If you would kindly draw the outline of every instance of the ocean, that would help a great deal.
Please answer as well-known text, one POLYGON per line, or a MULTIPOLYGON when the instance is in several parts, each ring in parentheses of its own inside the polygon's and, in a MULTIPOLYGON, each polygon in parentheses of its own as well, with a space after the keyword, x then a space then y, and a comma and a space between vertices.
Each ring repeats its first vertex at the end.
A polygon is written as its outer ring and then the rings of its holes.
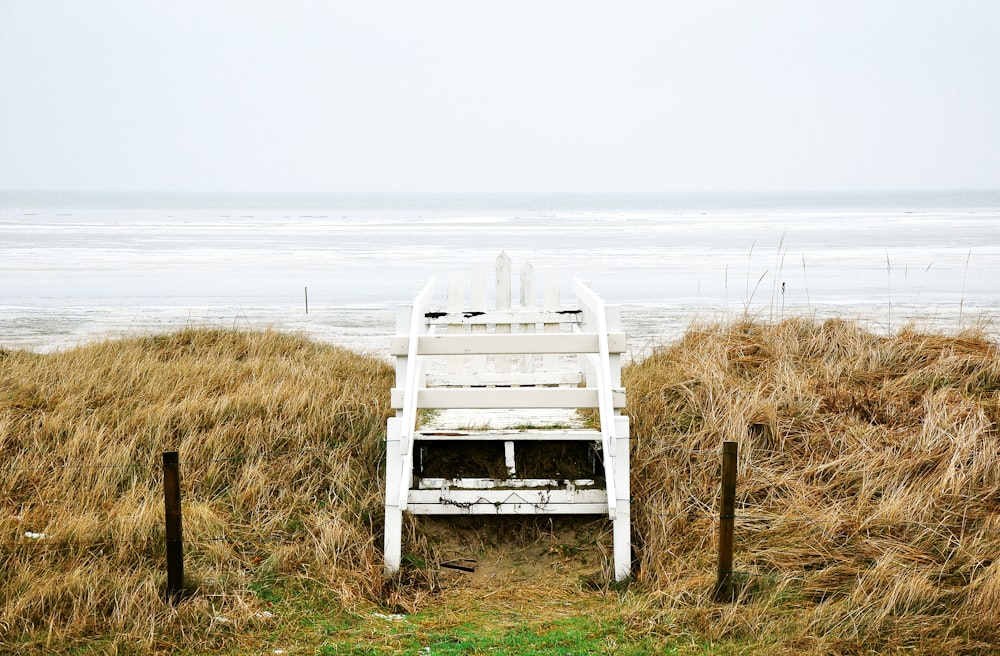
POLYGON ((376 195, 224 195, 0 193, 0 348, 48 352, 102 339, 204 325, 291 331, 365 352, 386 354, 397 306, 406 303, 427 279, 467 273, 474 263, 491 262, 504 250, 518 267, 530 261, 538 271, 556 271, 568 283, 575 276, 587 280, 607 303, 620 305, 633 356, 680 336, 692 323, 734 320, 744 316, 771 322, 793 316, 853 318, 884 334, 913 323, 919 329, 953 331, 976 324, 993 335, 1000 312, 1000 191, 807 194, 568 195, 414 194, 376 195))

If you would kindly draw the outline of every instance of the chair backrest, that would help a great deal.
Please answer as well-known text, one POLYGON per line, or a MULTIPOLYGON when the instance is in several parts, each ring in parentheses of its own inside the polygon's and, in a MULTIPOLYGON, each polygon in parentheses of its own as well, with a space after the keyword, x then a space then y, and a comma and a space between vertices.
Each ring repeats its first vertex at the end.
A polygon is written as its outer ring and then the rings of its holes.
POLYGON ((574 304, 563 307, 558 277, 548 275, 541 300, 536 297, 535 268, 528 262, 520 271, 519 305, 511 306, 511 262, 504 252, 497 259, 493 307, 487 303, 489 269, 476 266, 470 281, 454 275, 448 283, 446 310, 432 310, 433 280, 416 298, 413 306, 400 313, 390 351, 396 356, 397 378, 394 405, 404 417, 405 391, 412 388, 420 398, 418 408, 470 407, 447 405, 428 405, 433 400, 469 403, 485 394, 455 393, 428 394, 421 390, 448 388, 494 389, 499 388, 564 388, 560 391, 532 395, 509 393, 498 395, 488 408, 499 402, 529 403, 504 407, 599 407, 595 395, 602 383, 610 391, 620 389, 620 355, 625 349, 625 336, 619 332, 617 308, 609 308, 585 285, 577 280, 574 304), (579 392, 570 390, 583 386, 579 392))
MULTIPOLYGON (((562 307, 557 279, 547 278, 542 310, 536 307, 534 269, 530 264, 522 268, 520 306, 511 308, 510 258, 502 252, 497 260, 493 309, 486 304, 484 268, 478 267, 471 280, 470 304, 465 305, 463 280, 454 277, 449 287, 446 310, 433 310, 434 281, 430 280, 411 305, 400 312, 391 351, 396 357, 397 386, 392 390, 392 403, 397 412, 404 470, 409 472, 419 410, 482 409, 597 409, 608 484, 609 503, 613 514, 615 501, 613 467, 619 430, 615 417, 625 405, 625 394, 621 387, 620 354, 625 351, 625 336, 620 331, 618 307, 608 307, 583 281, 574 281, 575 306, 562 307)), ((401 485, 400 498, 406 497, 406 484, 401 485)))

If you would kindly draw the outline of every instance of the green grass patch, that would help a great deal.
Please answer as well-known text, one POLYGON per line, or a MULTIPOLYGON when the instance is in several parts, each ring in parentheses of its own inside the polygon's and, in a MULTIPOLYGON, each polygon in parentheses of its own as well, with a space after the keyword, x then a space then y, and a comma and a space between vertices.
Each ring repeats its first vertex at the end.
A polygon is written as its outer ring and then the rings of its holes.
POLYGON ((494 611, 462 613, 441 609, 405 616, 374 612, 369 620, 343 626, 326 640, 317 653, 325 655, 349 655, 394 653, 451 656, 470 654, 534 654, 538 655, 623 654, 715 654, 713 647, 703 646, 695 648, 678 646, 672 639, 650 635, 631 636, 621 618, 611 615, 587 613, 550 619, 513 612, 494 611))

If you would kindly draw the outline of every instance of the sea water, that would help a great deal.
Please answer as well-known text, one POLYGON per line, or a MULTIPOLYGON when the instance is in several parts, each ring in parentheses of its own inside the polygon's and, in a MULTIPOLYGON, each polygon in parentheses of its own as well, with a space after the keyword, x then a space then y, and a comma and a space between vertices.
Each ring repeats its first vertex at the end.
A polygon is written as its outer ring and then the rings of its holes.
POLYGON ((1000 309, 1000 191, 937 193, 626 195, 187 195, 0 193, 0 348, 46 352, 104 338, 206 325, 294 331, 363 351, 386 353, 397 305, 406 303, 428 278, 467 275, 473 264, 492 261, 504 250, 517 268, 530 261, 540 273, 553 270, 567 282, 574 276, 587 280, 608 303, 620 304, 633 355, 677 337, 693 322, 730 321, 744 316, 772 322, 793 316, 855 318, 877 331, 890 332, 912 322, 920 328, 951 331, 975 324, 991 332, 1000 309))

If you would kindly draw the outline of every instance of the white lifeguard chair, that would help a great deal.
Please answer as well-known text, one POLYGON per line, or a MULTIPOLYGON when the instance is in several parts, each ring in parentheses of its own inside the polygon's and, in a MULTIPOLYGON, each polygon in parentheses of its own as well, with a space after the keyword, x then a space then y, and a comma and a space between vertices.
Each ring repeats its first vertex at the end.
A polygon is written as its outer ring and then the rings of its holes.
POLYGON ((621 354, 626 350, 618 306, 608 306, 583 282, 574 279, 574 305, 562 307, 558 278, 547 277, 540 310, 536 304, 534 269, 529 263, 521 270, 519 307, 511 307, 511 263, 503 252, 496 263, 494 308, 487 307, 489 266, 475 267, 467 304, 463 277, 451 277, 445 309, 433 309, 435 284, 433 278, 397 316, 397 334, 390 347, 396 363, 396 383, 391 396, 396 415, 387 421, 384 558, 386 574, 400 567, 402 512, 433 515, 605 514, 613 523, 615 580, 627 578, 631 571, 629 421, 621 412, 626 400, 621 384, 621 354), (556 446, 573 455, 567 471, 527 471, 518 455, 556 446))

